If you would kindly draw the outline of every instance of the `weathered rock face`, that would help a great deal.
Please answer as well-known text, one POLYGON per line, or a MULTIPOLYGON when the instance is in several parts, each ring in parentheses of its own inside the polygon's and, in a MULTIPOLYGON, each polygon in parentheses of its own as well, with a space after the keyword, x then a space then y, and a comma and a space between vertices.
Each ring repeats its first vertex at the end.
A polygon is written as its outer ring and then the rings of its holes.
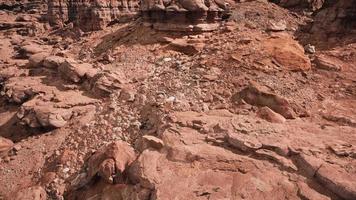
POLYGON ((85 31, 99 30, 103 28, 109 23, 115 21, 125 21, 130 18, 136 15, 139 6, 137 0, 131 1, 123 0, 125 1, 111 0, 80 1, 57 0, 53 1, 48 1, 48 19, 50 24, 56 26, 62 27, 66 23, 73 22, 76 26, 85 31))
POLYGON ((356 0, 350 0, 330 1, 330 0, 326 2, 325 9, 323 9, 316 15, 314 24, 312 29, 312 33, 320 32, 325 34, 346 33, 351 30, 356 29, 356 0))
POLYGON ((141 10, 144 20, 153 23, 154 28, 160 30, 187 31, 208 31, 216 29, 218 27, 216 22, 226 17, 229 10, 229 4, 227 1, 219 0, 210 0, 206 1, 198 0, 190 0, 168 1, 161 1, 143 0, 141 3, 141 10))

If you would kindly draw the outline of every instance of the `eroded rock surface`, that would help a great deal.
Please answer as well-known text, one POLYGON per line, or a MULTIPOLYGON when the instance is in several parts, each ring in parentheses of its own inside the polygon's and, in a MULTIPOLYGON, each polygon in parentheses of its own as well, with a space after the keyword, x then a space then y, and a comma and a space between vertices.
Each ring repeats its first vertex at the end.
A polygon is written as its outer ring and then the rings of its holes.
POLYGON ((48 1, 48 19, 50 24, 56 26, 62 27, 66 25, 66 23, 71 22, 76 26, 85 31, 91 31, 100 30, 104 28, 111 22, 120 21, 124 22, 133 18, 137 14, 138 10, 138 0, 130 1, 120 1, 116 0, 112 1, 105 0, 87 1, 77 1, 57 0, 52 1, 48 1))
POLYGON ((0 199, 137 199, 309 199, 324 200, 355 199, 355 174, 356 143, 354 135, 356 124, 355 98, 356 92, 355 77, 356 47, 353 38, 353 5, 343 1, 293 0, 279 1, 193 1, 142 1, 139 8, 137 1, 36 1, 7 1, 0 3, 0 172, 0 199), (319 25, 340 27, 330 32, 317 32, 325 28, 315 29, 325 12, 329 14, 319 25), (325 38, 313 38, 319 34, 327 33, 325 38), (49 4, 48 14, 42 6, 49 4), (133 21, 122 22, 134 16, 133 21), (138 16, 138 8, 143 10, 138 16))
POLYGON ((143 0, 140 6, 140 9, 143 15, 143 19, 153 24, 153 27, 158 30, 169 31, 209 31, 216 30, 219 26, 218 22, 227 17, 231 2, 218 0, 205 1, 195 0, 167 1, 161 1, 143 0))

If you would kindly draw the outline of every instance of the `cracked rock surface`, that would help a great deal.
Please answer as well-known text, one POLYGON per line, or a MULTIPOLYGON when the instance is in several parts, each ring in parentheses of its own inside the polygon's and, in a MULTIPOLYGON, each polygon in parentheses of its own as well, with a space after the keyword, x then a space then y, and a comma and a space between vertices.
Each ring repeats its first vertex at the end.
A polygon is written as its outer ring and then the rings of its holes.
POLYGON ((117 1, 97 0, 93 1, 39 0, 16 1, 4 0, 0 5, 0 199, 71 200, 108 200, 225 199, 356 200, 356 64, 355 10, 353 1, 340 0, 226 1, 215 0, 203 1, 192 0, 164 1, 117 1))

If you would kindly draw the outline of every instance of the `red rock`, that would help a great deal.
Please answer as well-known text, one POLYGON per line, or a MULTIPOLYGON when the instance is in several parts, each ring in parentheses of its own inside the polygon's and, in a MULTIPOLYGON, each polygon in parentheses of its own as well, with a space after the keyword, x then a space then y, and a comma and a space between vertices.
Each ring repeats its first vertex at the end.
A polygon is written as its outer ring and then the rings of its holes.
POLYGON ((176 39, 171 42, 168 47, 174 50, 184 53, 188 55, 193 55, 198 53, 204 48, 205 44, 203 43, 188 43, 186 40, 182 39, 176 39))
POLYGON ((339 60, 339 59, 324 55, 317 55, 315 58, 314 62, 316 67, 320 69, 322 69, 332 71, 338 71, 342 70, 343 62, 339 60))
POLYGON ((243 134, 237 134, 231 133, 229 134, 227 139, 229 144, 238 149, 244 151, 254 151, 259 149, 262 148, 262 143, 252 136, 248 136, 243 134))
POLYGON ((322 185, 330 190, 339 196, 347 200, 352 200, 356 199, 356 183, 355 181, 356 177, 355 173, 350 173, 340 167, 336 165, 332 165, 324 163, 319 169, 318 169, 315 175, 316 178, 322 185))
POLYGON ((102 148, 95 153, 88 161, 88 175, 87 177, 89 180, 97 174, 99 174, 102 178, 108 182, 112 182, 114 174, 118 178, 123 178, 122 175, 128 167, 136 158, 136 156, 133 148, 125 142, 119 141, 118 142, 114 142, 102 148))
POLYGON ((162 140, 156 137, 148 135, 144 135, 143 137, 138 140, 135 146, 139 151, 142 151, 148 148, 153 148, 159 150, 163 148, 164 144, 162 140))
POLYGON ((300 197, 306 200, 330 200, 331 198, 322 194, 321 194, 314 190, 310 188, 307 184, 303 182, 299 182, 298 185, 298 189, 299 187, 298 193, 300 197))
POLYGON ((264 53, 268 55, 273 58, 277 65, 282 68, 293 71, 306 71, 311 69, 311 63, 309 58, 305 55, 304 48, 296 41, 289 36, 285 34, 279 34, 274 37, 272 37, 262 42, 264 53))
POLYGON ((0 138, 0 158, 7 155, 7 154, 12 148, 14 144, 11 140, 1 137, 0 138))
POLYGON ((43 66, 49 68, 53 69, 57 69, 61 64, 65 62, 65 58, 57 56, 50 56, 46 57, 43 61, 43 66))
POLYGON ((38 54, 31 55, 29 59, 29 67, 40 67, 42 66, 45 59, 48 55, 47 53, 36 53, 38 54))
POLYGON ((83 81, 84 77, 87 73, 91 73, 91 71, 96 70, 90 64, 86 63, 79 63, 73 59, 67 59, 58 67, 58 71, 62 74, 63 77, 68 79, 76 83, 83 81))
POLYGON ((263 107, 259 109, 257 115, 263 119, 264 119, 270 122, 275 123, 284 123, 286 120, 283 116, 275 112, 269 108, 267 107, 263 107))
POLYGON ((232 97, 233 101, 237 102, 241 100, 242 99, 246 102, 252 105, 264 107, 268 107, 277 113, 281 114, 284 117, 288 119, 292 119, 297 117, 297 115, 290 104, 288 100, 278 95, 269 92, 268 93, 266 89, 254 82, 251 82, 250 85, 238 93, 237 93, 232 97))
POLYGON ((91 31, 100 30, 106 27, 110 22, 119 21, 126 21, 133 18, 138 12, 138 1, 121 1, 115 0, 111 1, 103 0, 97 0, 93 2, 89 2, 61 0, 54 0, 52 1, 48 1, 48 18, 49 22, 52 26, 56 26, 63 27, 67 21, 73 22, 75 26, 79 28, 84 31, 91 31))

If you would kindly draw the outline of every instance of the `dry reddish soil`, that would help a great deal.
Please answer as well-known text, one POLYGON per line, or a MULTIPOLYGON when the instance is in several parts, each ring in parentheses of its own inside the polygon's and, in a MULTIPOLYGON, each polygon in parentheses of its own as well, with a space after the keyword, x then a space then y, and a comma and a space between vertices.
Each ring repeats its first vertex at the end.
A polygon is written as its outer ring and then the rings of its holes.
POLYGON ((229 2, 230 8, 225 8, 227 1, 180 1, 170 4, 145 0, 138 4, 124 4, 112 11, 113 1, 99 1, 74 4, 59 0, 53 1, 0 1, 0 199, 33 200, 89 199, 94 200, 132 200, 249 199, 356 200, 356 2, 352 0, 288 0, 276 1, 256 0, 229 2), (191 25, 190 18, 181 19, 182 8, 198 15, 200 23, 191 25), (202 11, 209 15, 220 14, 213 23, 200 15, 202 11), (166 18, 157 9, 177 9, 166 18))

